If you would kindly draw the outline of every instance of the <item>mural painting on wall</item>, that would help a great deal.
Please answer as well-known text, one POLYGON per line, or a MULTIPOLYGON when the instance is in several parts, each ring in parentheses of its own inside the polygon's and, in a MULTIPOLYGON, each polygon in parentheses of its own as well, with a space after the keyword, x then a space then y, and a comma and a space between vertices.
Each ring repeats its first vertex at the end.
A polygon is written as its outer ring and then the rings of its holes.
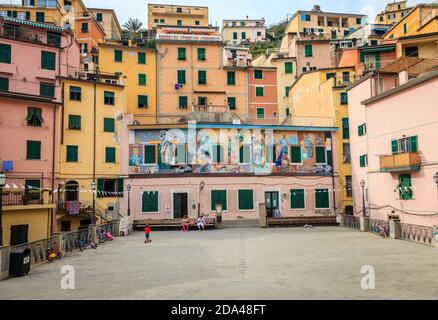
MULTIPOLYGON (((330 141, 324 137, 324 133, 316 132, 307 133, 303 132, 263 130, 247 130, 225 129, 218 130, 208 129, 188 129, 184 130, 176 129, 169 130, 136 130, 135 135, 135 141, 130 146, 129 162, 130 174, 136 175, 196 173, 201 174, 247 173, 258 174, 283 173, 332 173, 332 167, 327 164, 316 164, 316 147, 324 147, 327 155, 330 148, 330 141), (292 163, 292 146, 301 148, 300 163, 292 163)), ((293 160, 297 159, 297 154, 293 160)))

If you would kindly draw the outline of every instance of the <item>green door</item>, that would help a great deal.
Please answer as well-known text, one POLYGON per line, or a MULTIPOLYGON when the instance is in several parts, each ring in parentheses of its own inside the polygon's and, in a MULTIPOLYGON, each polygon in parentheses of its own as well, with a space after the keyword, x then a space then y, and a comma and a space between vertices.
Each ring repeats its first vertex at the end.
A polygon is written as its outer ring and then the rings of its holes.
POLYGON ((265 199, 266 211, 267 217, 274 217, 275 210, 278 209, 279 209, 279 193, 277 192, 266 192, 265 195, 265 199))

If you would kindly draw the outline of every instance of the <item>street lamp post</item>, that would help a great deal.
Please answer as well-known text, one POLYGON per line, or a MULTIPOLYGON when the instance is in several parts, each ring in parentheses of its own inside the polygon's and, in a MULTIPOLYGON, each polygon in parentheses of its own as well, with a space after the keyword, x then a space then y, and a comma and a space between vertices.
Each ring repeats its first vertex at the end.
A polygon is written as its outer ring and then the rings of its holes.
POLYGON ((128 197, 128 208, 127 210, 128 216, 131 216, 130 198, 131 185, 129 184, 127 185, 128 197))
POLYGON ((363 180, 361 180, 360 184, 362 189, 362 193, 363 207, 363 214, 364 218, 366 216, 366 212, 365 197, 365 188, 366 182, 363 180))
POLYGON ((95 207, 96 198, 95 200, 96 194, 96 181, 93 181, 91 185, 92 189, 93 199, 93 212, 92 221, 92 225, 95 225, 96 223, 96 205, 95 207))
POLYGON ((2 206, 3 188, 6 184, 6 175, 2 173, 0 173, 0 249, 3 245, 3 237, 2 218, 2 206))

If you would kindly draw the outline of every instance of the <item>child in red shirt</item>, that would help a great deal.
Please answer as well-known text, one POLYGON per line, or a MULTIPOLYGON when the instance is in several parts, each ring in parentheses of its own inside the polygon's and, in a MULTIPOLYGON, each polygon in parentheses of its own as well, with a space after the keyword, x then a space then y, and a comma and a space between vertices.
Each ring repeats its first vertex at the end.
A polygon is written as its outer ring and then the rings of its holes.
POLYGON ((151 229, 148 224, 147 226, 146 224, 145 231, 145 239, 146 237, 145 243, 149 243, 151 242, 150 237, 151 229))

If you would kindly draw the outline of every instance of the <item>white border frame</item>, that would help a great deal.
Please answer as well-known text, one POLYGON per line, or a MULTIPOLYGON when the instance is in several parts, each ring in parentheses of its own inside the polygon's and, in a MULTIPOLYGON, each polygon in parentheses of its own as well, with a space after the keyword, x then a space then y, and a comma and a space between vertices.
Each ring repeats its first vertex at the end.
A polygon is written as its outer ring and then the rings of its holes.
POLYGON ((256 201, 255 190, 251 188, 244 188, 240 189, 240 188, 236 190, 237 194, 237 211, 240 212, 255 212, 256 210, 256 201), (252 191, 253 193, 253 209, 240 210, 239 207, 239 191, 252 191))
POLYGON ((227 213, 228 213, 230 209, 229 202, 229 190, 225 188, 226 189, 211 189, 210 192, 210 196, 209 201, 210 199, 208 206, 209 204, 209 211, 210 213, 214 213, 216 212, 215 210, 211 210, 212 194, 213 191, 224 191, 226 192, 226 196, 227 210, 222 210, 222 212, 227 213))
POLYGON ((314 210, 328 210, 332 208, 332 202, 330 194, 331 194, 330 190, 331 189, 322 187, 320 188, 315 188, 313 192, 314 194, 314 210), (328 194, 329 206, 326 208, 317 208, 316 205, 316 190, 319 189, 324 189, 328 190, 328 194))
MULTIPOLYGON (((290 158, 290 162, 291 160, 290 164, 293 165, 303 165, 303 149, 301 145, 291 145, 289 146, 290 158), (300 148, 301 158, 301 162, 299 163, 292 162, 292 148, 294 147, 298 147, 300 148)), ((327 154, 326 157, 327 159, 327 154)))
POLYGON ((157 190, 142 190, 140 198, 140 206, 141 210, 140 211, 140 215, 156 215, 160 213, 160 192, 157 190), (142 202, 143 194, 146 192, 157 192, 158 194, 158 211, 156 212, 143 212, 143 200, 142 202))
POLYGON ((328 150, 326 146, 319 146, 315 146, 315 165, 327 165, 328 155, 327 157, 327 152, 328 150), (324 163, 320 163, 316 162, 316 148, 321 148, 323 147, 325 150, 325 161, 324 163))
POLYGON ((158 149, 158 145, 154 144, 142 144, 143 148, 143 161, 142 165, 148 166, 157 165, 158 165, 158 149), (146 146, 154 146, 155 148, 155 163, 145 163, 145 154, 146 156, 145 150, 146 146))
POLYGON ((190 217, 191 210, 190 201, 190 190, 188 189, 172 189, 171 192, 171 210, 172 218, 174 219, 178 219, 180 218, 175 218, 174 205, 174 194, 186 194, 188 195, 187 200, 187 205, 188 211, 187 215, 190 217))
POLYGON ((297 211, 307 211, 307 196, 308 194, 305 188, 298 188, 292 189, 293 188, 289 189, 289 193, 291 190, 303 190, 304 192, 304 208, 292 208, 292 194, 290 193, 290 198, 289 205, 290 203, 288 210, 296 212, 297 211))

